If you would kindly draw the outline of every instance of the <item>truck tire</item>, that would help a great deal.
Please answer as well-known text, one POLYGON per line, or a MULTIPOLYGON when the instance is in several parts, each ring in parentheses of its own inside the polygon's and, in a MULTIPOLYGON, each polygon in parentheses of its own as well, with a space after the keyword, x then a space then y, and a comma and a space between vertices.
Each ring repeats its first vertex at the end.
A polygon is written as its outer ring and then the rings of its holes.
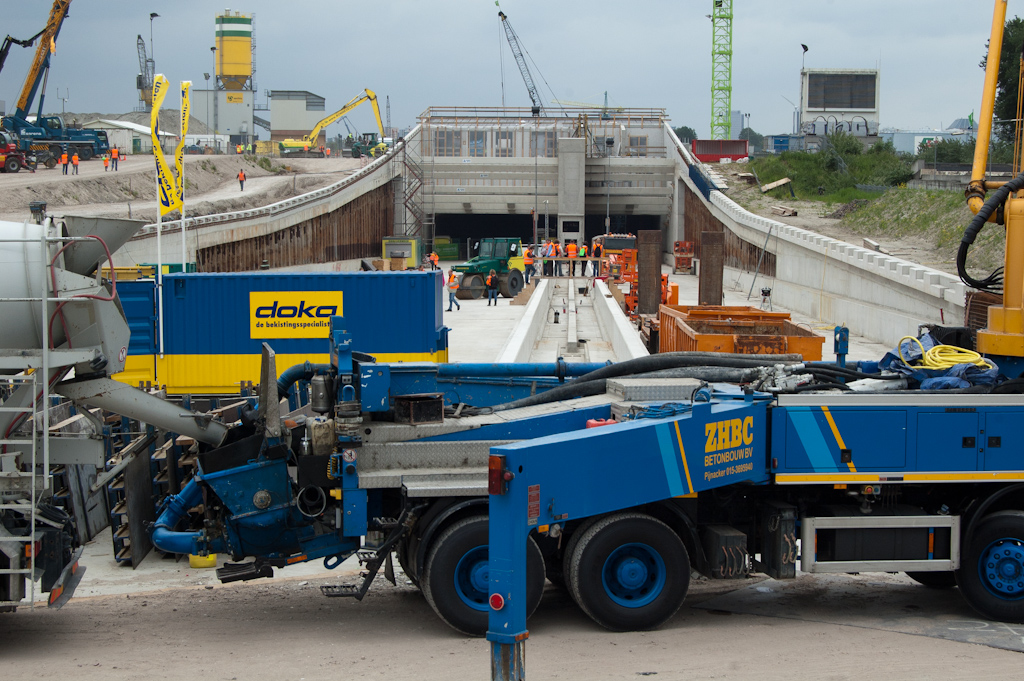
POLYGON ((48 147, 51 154, 55 159, 59 159, 63 152, 61 145, 57 144, 52 144, 48 147))
POLYGON ((351 150, 351 157, 355 159, 356 158, 360 158, 361 155, 359 149, 355 147, 354 146, 351 150))
POLYGON ((524 280, 522 272, 516 269, 512 269, 506 275, 502 275, 499 279, 499 291, 504 298, 514 298, 518 293, 522 291, 524 287, 524 280))
POLYGON ((4 172, 9 173, 17 173, 20 169, 20 163, 18 159, 12 156, 8 156, 5 161, 4 166, 4 172))
POLYGON ((83 146, 78 148, 79 156, 81 161, 87 161, 93 158, 94 154, 93 149, 87 146, 83 146))
POLYGON ((913 580, 924 586, 935 589, 948 589, 957 586, 955 572, 906 572, 905 574, 913 580))
POLYGON ((52 169, 56 167, 57 163, 57 159, 51 156, 45 160, 45 165, 48 169, 52 169))
POLYGON ((688 590, 690 575, 690 563, 684 544, 671 528, 653 517, 641 513, 627 512, 603 517, 582 533, 569 559, 568 575, 570 591, 583 611, 602 627, 614 631, 652 630, 666 621, 678 611, 688 590))
POLYGON ((474 300, 479 299, 484 296, 485 286, 483 276, 479 274, 464 274, 461 278, 459 288, 456 293, 456 298, 463 300, 474 300))
POLYGON ((569 567, 571 564, 571 557, 580 538, 585 534, 586 530, 601 518, 601 516, 595 516, 585 520, 573 531, 565 545, 565 549, 562 555, 562 560, 560 565, 558 574, 553 574, 553 570, 548 566, 547 574, 548 578, 552 583, 569 591, 570 595, 575 599, 569 586, 571 580, 568 573, 569 567))
MULTIPOLYGON (((458 631, 471 636, 483 636, 487 631, 489 586, 487 563, 488 541, 488 518, 482 515, 463 519, 450 526, 435 540, 426 560, 420 586, 429 604, 442 620, 458 631)), ((528 618, 540 603, 544 584, 544 561, 540 549, 532 537, 528 537, 527 558, 527 593, 526 612, 528 618)))
POLYGON ((395 555, 400 566, 405 575, 415 586, 419 587, 419 581, 413 569, 413 562, 409 555, 409 539, 407 537, 398 543, 395 549, 395 555))
POLYGON ((962 557, 960 569, 956 571, 956 581, 968 604, 985 618, 1005 622, 1024 623, 1024 511, 1009 510, 990 514, 979 522, 973 535, 967 538, 968 546, 962 557))

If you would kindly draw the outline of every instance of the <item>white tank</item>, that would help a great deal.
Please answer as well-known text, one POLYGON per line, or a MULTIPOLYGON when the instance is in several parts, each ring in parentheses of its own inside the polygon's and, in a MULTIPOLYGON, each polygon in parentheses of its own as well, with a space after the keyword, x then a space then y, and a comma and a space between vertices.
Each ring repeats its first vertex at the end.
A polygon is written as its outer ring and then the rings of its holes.
MULTIPOLYGON (((41 347, 43 317, 40 302, 7 302, 12 298, 39 298, 49 293, 49 285, 44 286, 46 266, 41 238, 47 230, 54 229, 48 219, 41 225, 0 221, 0 349, 37 349, 41 347)), ((50 306, 46 318, 52 313, 53 306, 50 306)))

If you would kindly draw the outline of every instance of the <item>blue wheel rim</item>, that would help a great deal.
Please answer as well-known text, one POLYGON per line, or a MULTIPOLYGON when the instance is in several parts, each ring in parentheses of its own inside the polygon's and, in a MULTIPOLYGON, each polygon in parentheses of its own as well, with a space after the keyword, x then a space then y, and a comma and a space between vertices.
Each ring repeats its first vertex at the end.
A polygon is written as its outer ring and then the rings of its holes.
POLYGON ((643 607, 655 601, 663 591, 666 581, 666 569, 664 561, 659 553, 650 546, 640 543, 631 543, 619 546, 607 557, 602 569, 602 583, 606 593, 613 602, 622 607, 633 608, 643 607))
POLYGON ((978 567, 981 580, 986 589, 995 596, 1005 600, 1019 600, 1024 598, 1024 540, 1006 537, 993 541, 981 552, 978 567))
POLYGON ((488 611, 489 582, 488 555, 488 547, 484 545, 475 547, 466 552, 459 561, 455 569, 454 580, 455 589, 461 601, 467 606, 478 611, 488 611))

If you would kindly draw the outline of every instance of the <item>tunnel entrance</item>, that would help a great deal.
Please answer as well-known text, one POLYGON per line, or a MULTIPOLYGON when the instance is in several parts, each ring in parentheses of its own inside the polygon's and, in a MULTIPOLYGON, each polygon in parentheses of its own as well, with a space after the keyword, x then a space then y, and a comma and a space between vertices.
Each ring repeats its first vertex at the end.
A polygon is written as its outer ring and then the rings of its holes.
MULTIPOLYGON (((532 216, 528 214, 437 214, 435 235, 450 237, 453 242, 461 244, 464 255, 466 240, 488 237, 518 237, 525 243, 529 243, 533 236, 532 216)), ((660 228, 661 217, 657 215, 611 215, 611 233, 636 233, 641 230, 654 230, 660 228)), ((594 237, 605 232, 604 225, 605 215, 587 215, 584 223, 585 237, 588 243, 594 237)), ((557 215, 549 214, 548 219, 549 229, 552 237, 556 236, 558 220, 557 215)), ((538 218, 538 240, 543 239, 544 231, 544 215, 538 218)))

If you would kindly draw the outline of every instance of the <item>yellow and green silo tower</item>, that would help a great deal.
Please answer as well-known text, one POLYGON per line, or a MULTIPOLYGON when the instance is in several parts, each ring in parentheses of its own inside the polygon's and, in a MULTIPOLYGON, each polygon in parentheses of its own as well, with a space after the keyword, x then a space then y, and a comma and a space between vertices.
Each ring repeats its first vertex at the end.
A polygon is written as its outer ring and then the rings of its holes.
POLYGON ((253 29, 253 16, 227 11, 223 14, 216 16, 216 76, 220 88, 230 91, 251 89, 251 81, 253 73, 252 43, 253 29))

